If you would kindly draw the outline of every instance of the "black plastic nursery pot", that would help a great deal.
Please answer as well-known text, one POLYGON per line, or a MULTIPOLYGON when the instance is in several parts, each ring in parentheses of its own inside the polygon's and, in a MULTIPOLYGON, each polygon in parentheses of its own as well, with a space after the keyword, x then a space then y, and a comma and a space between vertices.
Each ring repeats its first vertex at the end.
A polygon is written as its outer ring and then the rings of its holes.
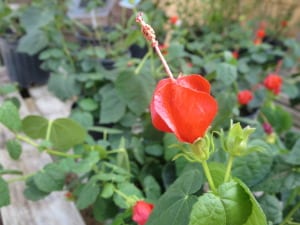
POLYGON ((17 50, 18 42, 10 42, 4 38, 0 38, 0 48, 1 54, 3 58, 4 64, 7 70, 10 80, 18 83, 21 88, 26 88, 37 85, 42 85, 47 83, 49 77, 49 73, 41 69, 40 66, 42 62, 38 58, 38 54, 32 56, 25 53, 18 52, 17 50))

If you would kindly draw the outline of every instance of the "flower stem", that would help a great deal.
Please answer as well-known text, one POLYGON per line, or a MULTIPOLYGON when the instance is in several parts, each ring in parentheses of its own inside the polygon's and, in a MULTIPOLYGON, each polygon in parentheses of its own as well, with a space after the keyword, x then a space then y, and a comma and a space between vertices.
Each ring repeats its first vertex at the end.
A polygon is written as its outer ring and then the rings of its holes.
POLYGON ((139 64, 137 68, 136 68, 134 72, 135 74, 139 74, 139 73, 146 61, 151 55, 151 51, 149 50, 145 56, 144 56, 142 60, 139 64))
MULTIPOLYGON (((81 158, 81 155, 71 154, 69 154, 62 152, 50 149, 45 149, 45 151, 49 154, 53 155, 66 157, 69 158, 81 158)), ((36 148, 39 148, 39 145, 28 137, 18 134, 17 133, 16 138, 31 145, 36 148)))
POLYGON ((45 151, 49 154, 53 155, 60 156, 68 158, 72 158, 77 159, 75 158, 80 158, 83 156, 76 154, 69 154, 62 152, 50 149, 46 149, 45 151))
POLYGON ((142 13, 138 13, 136 17, 136 22, 140 24, 142 28, 142 32, 144 35, 145 39, 149 41, 154 48, 160 59, 164 67, 166 72, 171 79, 174 80, 175 80, 173 75, 167 63, 160 50, 158 46, 158 42, 156 39, 156 37, 155 32, 151 26, 144 21, 142 17, 142 13))
POLYGON ((154 47, 163 65, 166 72, 171 79, 175 80, 173 75, 167 63, 160 50, 158 46, 158 42, 154 47))
POLYGON ((227 166, 224 178, 224 182, 228 182, 230 177, 231 170, 233 163, 234 157, 230 155, 229 160, 228 158, 227 166))
POLYGON ((206 177, 208 181, 210 187, 213 192, 216 192, 216 188, 213 181, 210 171, 208 166, 207 161, 202 161, 201 164, 202 162, 202 166, 206 177))
POLYGON ((300 202, 298 202, 289 213, 280 224, 280 225, 284 225, 288 223, 291 219, 294 214, 300 207, 300 202))

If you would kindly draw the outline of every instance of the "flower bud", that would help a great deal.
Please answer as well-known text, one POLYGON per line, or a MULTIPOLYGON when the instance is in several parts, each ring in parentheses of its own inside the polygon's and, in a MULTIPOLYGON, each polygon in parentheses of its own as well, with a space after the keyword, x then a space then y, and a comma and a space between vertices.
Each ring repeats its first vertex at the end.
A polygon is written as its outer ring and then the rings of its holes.
POLYGON ((231 124, 231 126, 226 137, 225 136, 224 132, 221 133, 221 142, 224 150, 228 152, 230 155, 235 156, 240 156, 248 154, 249 152, 253 150, 253 147, 249 148, 248 145, 248 141, 249 137, 255 130, 255 128, 252 128, 248 126, 244 128, 241 127, 240 123, 234 123, 236 124, 231 124))

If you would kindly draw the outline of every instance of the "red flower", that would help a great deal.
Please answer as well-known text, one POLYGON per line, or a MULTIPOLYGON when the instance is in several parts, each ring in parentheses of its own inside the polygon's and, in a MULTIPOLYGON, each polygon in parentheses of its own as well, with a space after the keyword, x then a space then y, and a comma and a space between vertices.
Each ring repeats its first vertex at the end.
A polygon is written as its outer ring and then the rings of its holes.
POLYGON ((285 20, 284 20, 282 21, 281 22, 281 27, 283 27, 283 28, 287 26, 288 24, 289 23, 285 20))
POLYGON ((169 22, 173 25, 177 25, 178 21, 179 21, 179 17, 175 15, 176 16, 172 16, 169 18, 169 22))
POLYGON ((240 58, 239 57, 239 54, 238 50, 236 50, 232 52, 232 56, 236 59, 240 58))
POLYGON ((265 87, 266 88, 271 91, 276 95, 279 94, 279 93, 281 89, 282 83, 282 79, 279 75, 275 74, 270 74, 264 79, 263 83, 265 87))
POLYGON ((241 105, 245 105, 247 104, 253 99, 253 95, 251 91, 249 90, 242 90, 244 91, 240 91, 237 96, 238 101, 241 105))
POLYGON ((137 201, 133 207, 133 211, 132 220, 138 224, 138 225, 142 225, 146 224, 147 221, 154 207, 154 205, 150 203, 148 203, 144 201, 140 200, 141 201, 137 201))
POLYGON ((150 106, 151 116, 153 125, 159 130, 174 133, 179 140, 183 142, 194 143, 199 138, 204 136, 207 129, 212 122, 217 112, 217 108, 218 108, 216 100, 210 95, 210 85, 208 81, 200 75, 193 74, 186 76, 179 76, 176 80, 174 79, 168 78, 160 80, 155 90, 150 106))
POLYGON ((163 55, 167 55, 168 53, 168 46, 165 44, 161 44, 158 46, 163 55))
POLYGON ((256 38, 261 38, 262 40, 265 36, 265 29, 263 28, 259 28, 256 32, 256 38))

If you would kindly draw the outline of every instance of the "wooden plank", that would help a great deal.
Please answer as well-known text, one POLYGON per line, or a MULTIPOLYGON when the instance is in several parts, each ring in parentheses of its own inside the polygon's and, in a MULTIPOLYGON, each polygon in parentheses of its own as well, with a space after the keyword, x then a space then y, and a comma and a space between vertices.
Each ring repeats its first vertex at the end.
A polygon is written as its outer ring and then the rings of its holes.
MULTIPOLYGON (((10 184, 10 189, 11 205, 0 208, 3 225, 61 225, 59 224, 68 225, 85 225, 85 224, 81 216, 74 203, 66 200, 64 196, 64 192, 54 192, 45 198, 36 202, 30 201, 24 197, 23 192, 25 186, 24 182, 15 182, 10 184)), ((20 170, 24 172, 24 174, 30 174, 38 170, 52 161, 51 157, 45 153, 41 153, 33 147, 24 143, 22 144, 23 152, 20 159, 16 161, 11 159, 4 147, 5 140, 9 139, 12 135, 7 129, 0 125, 0 163, 6 168, 20 170)), ((41 114, 40 109, 34 105, 36 99, 28 99, 24 101, 17 93, 13 95, 20 100, 21 104, 20 113, 22 118, 30 114, 41 114)), ((14 178, 10 174, 3 177, 7 180, 14 178)), ((49 118, 54 112, 49 111, 49 118)), ((0 105, 4 99, 0 97, 0 105)), ((43 95, 41 95, 39 99, 43 99, 43 95)), ((56 117, 60 117, 59 113, 56 117)))
MULTIPOLYGON (((83 225, 85 224, 79 212, 76 208, 73 202, 67 201, 64 196, 64 192, 54 192, 45 198, 35 202, 27 200, 24 196, 23 193, 25 186, 24 182, 14 182, 9 185, 10 189, 11 205, 1 208, 3 225, 55 225, 61 224, 66 225, 83 225)), ((52 161, 49 155, 45 153, 40 153, 35 149, 28 145, 23 144, 23 152, 21 158, 17 161, 11 160, 7 153, 7 151, 3 149, 0 150, 0 163, 5 166, 5 168, 21 170, 26 174, 32 173, 43 167, 46 164, 52 162, 52 161)), ((7 181, 15 176, 7 176, 4 177, 7 181)))

